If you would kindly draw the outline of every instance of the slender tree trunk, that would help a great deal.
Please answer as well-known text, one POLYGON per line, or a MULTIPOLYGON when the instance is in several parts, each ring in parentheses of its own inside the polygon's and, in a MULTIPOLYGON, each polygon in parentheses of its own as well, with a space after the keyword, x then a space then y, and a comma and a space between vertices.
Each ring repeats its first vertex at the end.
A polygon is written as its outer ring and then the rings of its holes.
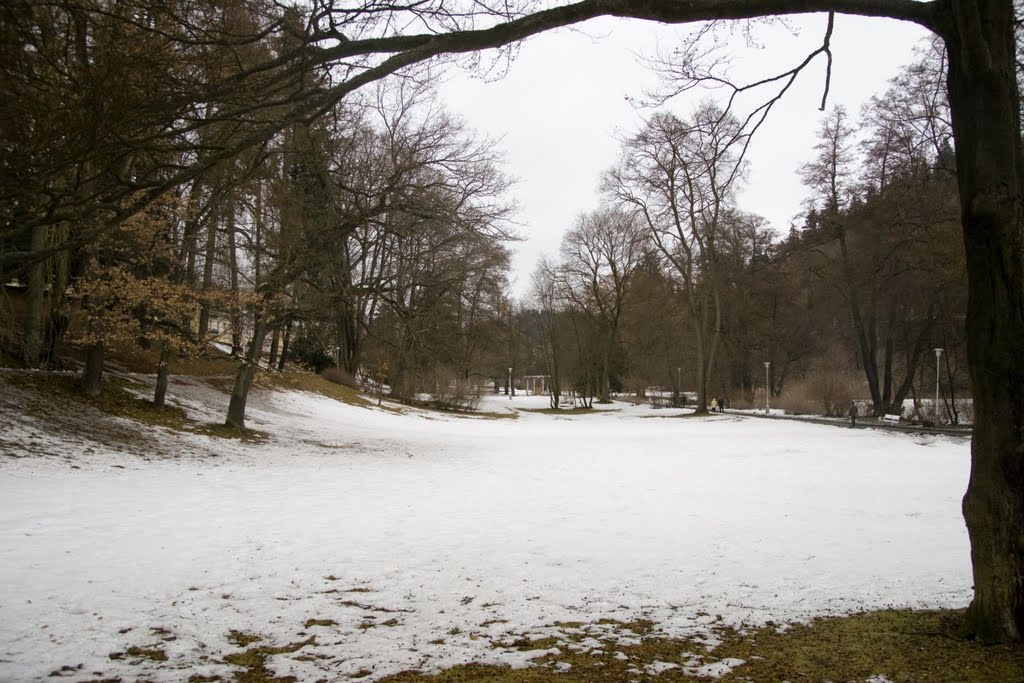
POLYGON ((165 401, 169 380, 169 366, 171 355, 171 345, 165 341, 161 343, 161 351, 158 364, 154 400, 154 406, 159 410, 163 410, 165 406, 165 401))
POLYGON ((280 326, 278 326, 273 329, 272 336, 270 353, 268 361, 268 366, 271 368, 275 368, 277 363, 279 350, 280 336, 280 326))
POLYGON ((949 389, 947 401, 945 392, 943 392, 943 397, 946 402, 947 413, 950 415, 950 423, 953 425, 960 425, 959 414, 956 403, 956 394, 953 367, 950 358, 953 355, 948 343, 944 344, 947 351, 945 354, 945 365, 947 373, 947 381, 949 389))
POLYGON ((197 246, 197 239, 199 228, 199 219, 202 188, 202 181, 198 179, 192 185, 189 192, 188 207, 188 215, 183 230, 181 246, 179 253, 179 261, 184 272, 184 282, 192 285, 195 281, 195 266, 197 246))
MULTIPOLYGON (((704 414, 708 413, 707 400, 707 383, 705 359, 704 344, 704 336, 698 327, 695 334, 695 341, 694 348, 696 356, 697 372, 697 401, 695 413, 704 414)), ((698 326, 699 322, 695 321, 693 325, 698 326)))
POLYGON ((599 386, 598 399, 600 403, 610 403, 610 371, 609 371, 611 351, 609 347, 609 343, 606 343, 601 351, 599 382, 599 386))
POLYGON ((964 623, 967 633, 986 643, 1019 640, 1024 632, 1024 352, 1024 267, 1022 263, 1024 219, 1024 157, 1022 153, 1015 57, 1014 14, 1011 0, 950 0, 942 28, 949 55, 949 95, 955 138, 969 289, 967 312, 967 350, 976 415, 972 444, 972 469, 962 508, 970 538, 975 592, 964 623))
POLYGON ((280 355, 277 366, 278 371, 283 371, 288 357, 290 339, 291 335, 292 321, 288 320, 285 325, 280 355))
MULTIPOLYGON (((720 294, 717 282, 712 271, 713 284, 712 303, 714 310, 713 326, 710 332, 711 336, 710 348, 707 355, 707 362, 705 375, 707 383, 714 375, 714 371, 718 348, 721 336, 721 327, 722 311, 720 294)), ((716 386, 721 382, 715 382, 716 386)))
POLYGON ((894 344, 894 340, 892 334, 892 317, 890 317, 884 349, 882 389, 882 402, 885 407, 884 411, 888 412, 892 408, 893 387, 894 383, 893 366, 895 353, 894 344))
POLYGON ((338 323, 341 334, 339 349, 341 356, 341 367, 354 377, 357 375, 361 359, 361 346, 362 342, 359 323, 354 312, 350 306, 346 303, 338 323))
POLYGON ((916 338, 907 361, 907 365, 903 380, 900 386, 896 389, 892 399, 885 408, 887 414, 902 414, 903 404, 910 390, 914 377, 914 370, 918 365, 927 342, 931 337, 931 332, 935 322, 935 318, 930 309, 927 321, 921 328, 916 338))
MULTIPOLYGON (((228 244, 227 243, 230 286, 234 304, 231 317, 232 335, 232 353, 233 357, 240 357, 243 351, 242 342, 242 315, 239 305, 239 273, 237 253, 236 236, 235 206, 233 201, 229 201, 227 209, 227 224, 226 228, 228 244)), ((259 285, 258 278, 255 284, 259 285)))
POLYGON ((102 380, 104 357, 104 346, 102 342, 97 342, 88 349, 82 376, 82 390, 87 396, 95 397, 100 394, 102 387, 102 380))
MULTIPOLYGON (((217 229, 215 220, 211 220, 207 228, 207 238, 203 274, 202 289, 205 293, 212 289, 214 260, 216 248, 216 237, 217 229)), ((201 342, 205 342, 209 332, 210 310, 208 301, 204 299, 201 304, 198 332, 198 337, 201 342)))
POLYGON ((840 247, 843 273, 847 286, 851 317, 857 337, 858 347, 863 368, 867 380, 875 415, 885 414, 879 382, 876 353, 877 349, 877 340, 874 313, 872 312, 866 325, 862 311, 860 294, 849 256, 845 227, 837 222, 836 229, 840 247))
MULTIPOLYGON (((27 307, 24 325, 23 361, 27 367, 34 368, 39 366, 42 352, 44 331, 45 311, 46 274, 49 259, 38 259, 30 268, 28 280, 27 297, 27 307)), ((39 253, 45 249, 49 227, 37 226, 32 229, 30 247, 32 253, 39 253)))
POLYGON ((250 342, 249 349, 236 374, 236 379, 231 394, 226 421, 226 425, 232 427, 240 432, 245 432, 245 413, 248 394, 258 370, 258 364, 266 332, 265 322, 258 315, 253 329, 253 336, 250 342))

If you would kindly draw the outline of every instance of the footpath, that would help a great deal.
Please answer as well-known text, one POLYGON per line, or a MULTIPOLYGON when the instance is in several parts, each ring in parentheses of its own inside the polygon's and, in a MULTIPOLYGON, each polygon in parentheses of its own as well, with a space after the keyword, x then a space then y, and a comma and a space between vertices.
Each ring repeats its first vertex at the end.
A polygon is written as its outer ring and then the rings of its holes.
MULTIPOLYGON (((856 429, 873 429, 912 433, 949 435, 970 438, 973 431, 972 426, 955 426, 951 425, 929 426, 916 424, 903 420, 896 424, 884 423, 873 417, 858 417, 856 429)), ((766 414, 762 411, 754 411, 726 409, 724 414, 764 419, 787 420, 830 425, 838 427, 849 428, 849 420, 845 418, 834 418, 806 415, 791 415, 774 413, 766 414)))

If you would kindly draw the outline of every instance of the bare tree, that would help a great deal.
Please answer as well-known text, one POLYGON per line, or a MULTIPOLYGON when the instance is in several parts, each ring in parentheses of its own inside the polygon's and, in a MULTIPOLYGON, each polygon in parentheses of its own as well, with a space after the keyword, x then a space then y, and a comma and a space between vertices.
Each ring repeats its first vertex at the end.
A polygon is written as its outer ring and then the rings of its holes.
POLYGON ((641 133, 625 142, 622 162, 604 178, 606 191, 635 213, 645 226, 658 250, 680 280, 690 320, 697 363, 698 412, 706 411, 708 382, 713 372, 722 323, 722 287, 718 253, 723 221, 742 175, 741 147, 745 138, 738 120, 710 103, 705 103, 686 121, 669 114, 658 114, 651 118, 641 133))
MULTIPOLYGON (((159 65, 158 72, 115 117, 104 111, 102 125, 71 128, 97 135, 52 135, 64 127, 42 124, 16 154, 15 175, 0 184, 1 239, 6 243, 0 262, 25 267, 94 235, 242 149, 266 143, 291 122, 314 119, 363 86, 396 73, 409 71, 443 56, 501 47, 544 31, 602 16, 628 17, 670 23, 728 20, 812 12, 840 12, 914 22, 934 32, 944 43, 949 66, 947 80, 968 278, 967 347, 977 418, 972 446, 972 473, 963 507, 972 544, 975 596, 968 614, 968 631, 985 642, 1018 640, 1024 632, 1024 465, 1020 456, 1024 435, 1024 300, 1024 153, 1021 142, 1015 8, 1013 0, 592 0, 535 10, 531 5, 429 2, 356 5, 318 0, 301 30, 302 40, 274 50, 265 62, 204 83, 200 65, 211 46, 232 50, 279 32, 294 32, 273 3, 245 2, 256 19, 253 33, 243 36, 203 25, 203 3, 128 2, 94 6, 68 2, 40 4, 23 0, 17 4, 19 58, 0 62, 5 69, 14 65, 14 82, 24 75, 24 44, 58 34, 76 38, 46 54, 71 54, 82 45, 81 20, 106 20, 111 35, 123 36, 125 27, 139 32, 117 51, 154 42, 175 54, 176 78, 163 76, 167 58, 128 60, 124 63, 159 65), (40 251, 30 235, 36 226, 58 227, 67 220, 76 223, 67 240, 40 251), (212 120, 237 122, 200 146, 192 134, 212 120), (43 154, 35 167, 20 163, 34 158, 31 149, 59 139, 67 143, 56 155, 43 154), (290 88, 310 66, 331 76, 310 88, 290 88), (36 12, 57 8, 63 24, 37 31, 36 12), (217 104, 213 118, 197 102, 217 104), (108 211, 111 218, 93 220, 108 211)), ((102 96, 137 80, 143 69, 128 69, 123 80, 110 72, 87 82, 109 85, 98 90, 80 87, 76 78, 57 79, 87 97, 102 96)), ((47 89, 38 99, 44 111, 87 112, 89 107, 70 106, 47 89)), ((829 55, 827 43, 817 54, 829 55)))
POLYGON ((633 215, 622 210, 606 208, 579 217, 574 228, 563 237, 561 248, 562 261, 557 273, 562 294, 579 311, 591 321, 598 366, 596 393, 602 402, 610 401, 610 362, 619 340, 620 325, 625 302, 633 276, 642 261, 648 241, 647 234, 633 215))

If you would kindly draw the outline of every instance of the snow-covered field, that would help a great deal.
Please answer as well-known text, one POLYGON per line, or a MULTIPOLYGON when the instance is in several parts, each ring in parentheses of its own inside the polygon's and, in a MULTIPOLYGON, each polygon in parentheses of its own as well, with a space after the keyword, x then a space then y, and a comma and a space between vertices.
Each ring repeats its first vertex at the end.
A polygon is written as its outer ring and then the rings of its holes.
MULTIPOLYGON (((155 430, 140 427, 128 446, 65 434, 54 439, 46 423, 19 414, 28 397, 0 382, 0 681, 42 680, 62 667, 73 678, 122 676, 125 680, 179 681, 193 674, 231 676, 223 656, 245 649, 229 640, 231 630, 260 635, 270 647, 306 642, 301 649, 269 658, 271 670, 309 680, 367 673, 366 681, 409 668, 433 670, 469 661, 522 664, 539 653, 507 644, 585 629, 594 648, 634 636, 614 623, 649 618, 664 635, 714 637, 714 625, 752 626, 886 606, 964 607, 970 596, 969 546, 959 508, 969 471, 968 441, 733 416, 672 419, 678 412, 617 404, 599 414, 563 416, 522 413, 514 420, 444 417, 417 411, 400 414, 346 405, 306 392, 258 392, 250 398, 249 426, 270 435, 258 445, 190 434, 154 439, 155 430), (144 650, 163 651, 167 661, 152 660, 144 650)), ((222 421, 226 397, 199 380, 178 380, 170 392, 197 420, 222 421)), ((495 411, 547 406, 545 397, 491 397, 483 407, 495 411)), ((118 419, 110 428, 136 428, 118 419)))

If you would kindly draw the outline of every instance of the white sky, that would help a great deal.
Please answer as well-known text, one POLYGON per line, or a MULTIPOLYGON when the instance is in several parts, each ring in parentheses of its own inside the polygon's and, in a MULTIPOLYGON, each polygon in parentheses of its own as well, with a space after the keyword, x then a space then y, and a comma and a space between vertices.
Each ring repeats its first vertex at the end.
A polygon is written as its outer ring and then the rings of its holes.
MULTIPOLYGON (((615 135, 636 132, 646 111, 637 111, 626 97, 638 98, 657 81, 635 55, 654 56, 658 48, 671 49, 690 29, 647 22, 601 19, 567 30, 543 34, 523 44, 507 75, 487 81, 460 71, 441 87, 442 99, 473 128, 500 140, 507 157, 507 171, 521 180, 513 191, 521 209, 519 218, 526 241, 516 245, 512 292, 519 297, 528 292, 530 276, 541 254, 556 256, 562 235, 579 213, 595 209, 600 201, 598 185, 601 172, 615 163, 620 149, 615 135)), ((740 203, 744 210, 762 215, 783 235, 806 195, 796 170, 810 158, 821 114, 818 110, 823 87, 824 59, 819 57, 774 109, 749 151, 750 177, 740 203)), ((928 34, 915 25, 887 20, 837 16, 832 42, 834 60, 829 105, 842 104, 854 115, 871 95, 882 92, 888 79, 913 59, 912 49, 928 34)), ((737 35, 732 73, 737 81, 755 80, 793 67, 820 44, 827 22, 824 14, 790 19, 797 36, 780 26, 757 28, 763 48, 751 48, 737 35)), ((673 100, 666 106, 683 117, 696 102, 710 94, 699 90, 673 100)))

